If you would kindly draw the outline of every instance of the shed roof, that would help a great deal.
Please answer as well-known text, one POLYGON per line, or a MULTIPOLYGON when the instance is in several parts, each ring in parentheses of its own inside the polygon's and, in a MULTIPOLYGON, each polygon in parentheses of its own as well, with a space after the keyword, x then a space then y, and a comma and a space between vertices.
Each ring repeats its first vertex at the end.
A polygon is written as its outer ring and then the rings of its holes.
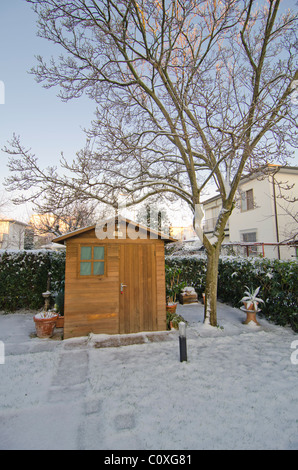
POLYGON ((84 233, 94 229, 102 227, 107 224, 114 222, 118 224, 122 222, 138 228, 147 232, 153 235, 152 238, 157 239, 162 239, 166 243, 175 242, 179 241, 163 233, 150 228, 130 220, 119 215, 118 216, 110 218, 93 225, 82 228, 76 230, 55 238, 54 237, 53 242, 63 244, 66 240, 84 233))

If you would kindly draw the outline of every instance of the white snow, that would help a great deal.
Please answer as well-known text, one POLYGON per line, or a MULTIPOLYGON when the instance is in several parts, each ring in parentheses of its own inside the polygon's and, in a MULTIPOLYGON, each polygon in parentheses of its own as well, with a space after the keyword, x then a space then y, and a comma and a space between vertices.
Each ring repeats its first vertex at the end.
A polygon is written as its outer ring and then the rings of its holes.
POLYGON ((0 449, 77 449, 136 450, 171 449, 176 450, 207 449, 298 449, 298 361, 291 361, 291 355, 296 354, 298 336, 289 329, 273 325, 258 316, 261 327, 242 324, 246 313, 218 303, 218 329, 203 324, 203 306, 199 304, 178 306, 178 311, 189 323, 186 329, 188 362, 179 361, 179 331, 170 332, 164 341, 148 342, 128 346, 95 348, 96 342, 109 339, 109 335, 94 335, 62 341, 51 339, 43 340, 32 336, 35 330, 33 319, 34 312, 0 315, 0 340, 5 348, 5 361, 0 366, 0 449))
POLYGON ((58 313, 51 311, 44 311, 37 313, 35 316, 36 319, 50 319, 58 315, 56 314, 58 313))

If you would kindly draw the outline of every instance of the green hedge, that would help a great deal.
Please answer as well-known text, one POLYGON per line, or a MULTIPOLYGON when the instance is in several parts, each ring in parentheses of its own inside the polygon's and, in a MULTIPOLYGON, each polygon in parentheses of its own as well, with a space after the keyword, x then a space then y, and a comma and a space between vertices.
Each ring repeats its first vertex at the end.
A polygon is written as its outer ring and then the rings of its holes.
POLYGON ((65 253, 42 250, 24 250, 20 251, 4 251, 0 252, 0 310, 8 311, 12 312, 22 308, 40 309, 44 304, 44 300, 41 294, 47 290, 48 273, 51 273, 51 292, 57 292, 64 286, 65 270, 65 253))
MULTIPOLYGON (((265 305, 262 304, 262 313, 268 319, 282 326, 290 324, 294 331, 298 332, 298 261, 282 261, 257 258, 224 257, 220 259, 219 266, 218 299, 235 307, 241 307, 240 300, 243 296, 245 287, 254 288, 261 286, 259 296, 265 301, 265 305)), ((43 250, 22 251, 0 251, 0 310, 9 311, 15 311, 21 308, 39 309, 45 304, 42 294, 47 288, 48 273, 51 272, 51 292, 58 292, 64 285, 65 261, 65 252, 55 252, 43 250)), ((182 269, 180 280, 195 288, 200 298, 205 289, 207 259, 197 257, 172 257, 168 256, 165 263, 170 266, 176 266, 182 269)))
MULTIPOLYGON (((290 261, 283 261, 258 258, 224 257, 219 260, 218 283, 218 298, 222 301, 238 308, 242 305, 240 301, 244 294, 245 286, 252 288, 261 287, 259 295, 265 302, 262 306, 262 314, 269 320, 279 325, 285 326, 290 324, 294 331, 298 332, 298 264, 296 260, 290 261)), ((170 266, 176 266, 182 268, 181 279, 187 282, 187 285, 194 287, 200 297, 205 290, 207 259, 194 257, 166 257, 166 264, 170 266)))

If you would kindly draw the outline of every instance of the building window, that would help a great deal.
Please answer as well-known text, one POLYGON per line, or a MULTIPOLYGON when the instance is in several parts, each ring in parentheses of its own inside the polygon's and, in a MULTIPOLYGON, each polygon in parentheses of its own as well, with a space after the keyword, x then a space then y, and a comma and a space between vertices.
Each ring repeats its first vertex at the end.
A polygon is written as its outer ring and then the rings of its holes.
POLYGON ((220 207, 219 206, 215 206, 205 210, 205 217, 203 226, 203 230, 206 232, 210 232, 214 230, 218 216, 220 211, 220 207))
POLYGON ((80 246, 80 276, 101 276, 105 274, 105 248, 102 246, 80 246))
POLYGON ((241 211, 244 212, 250 210, 252 210, 254 207, 253 188, 249 190, 241 193, 241 211))
POLYGON ((242 233, 242 241, 247 243, 251 242, 253 243, 257 241, 256 234, 257 236, 256 232, 249 232, 245 233, 242 233))
POLYGON ((242 238, 242 242, 247 243, 247 246, 244 247, 244 256, 257 256, 258 254, 258 246, 257 246, 253 244, 257 242, 257 234, 254 230, 254 232, 246 232, 241 234, 242 238), (252 243, 252 245, 249 245, 249 243, 252 243))

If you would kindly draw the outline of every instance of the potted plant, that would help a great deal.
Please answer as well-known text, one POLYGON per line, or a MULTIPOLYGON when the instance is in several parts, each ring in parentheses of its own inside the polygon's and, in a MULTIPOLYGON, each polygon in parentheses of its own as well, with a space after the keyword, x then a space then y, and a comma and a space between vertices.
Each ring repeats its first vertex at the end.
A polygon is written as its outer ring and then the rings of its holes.
POLYGON ((257 297, 258 294, 260 290, 260 287, 254 290, 255 289, 250 289, 246 286, 244 287, 247 289, 244 293, 246 295, 240 300, 242 301, 244 305, 244 307, 240 308, 245 311, 247 315, 246 322, 245 320, 244 324, 248 324, 251 320, 252 321, 258 325, 260 323, 258 323, 256 318, 256 314, 258 311, 258 306, 259 302, 265 303, 262 299, 257 297))
POLYGON ((175 313, 169 312, 167 312, 166 320, 167 330, 175 329, 179 329, 179 324, 181 321, 186 323, 187 325, 188 323, 182 316, 175 313))
POLYGON ((37 336, 40 338, 50 338, 53 334, 53 333, 58 315, 56 312, 49 310, 48 311, 44 310, 34 316, 34 319, 37 336))
POLYGON ((174 268, 166 265, 166 298, 167 302, 166 307, 167 312, 175 313, 177 306, 176 297, 180 292, 182 288, 186 286, 186 284, 184 281, 180 281, 180 275, 182 270, 178 268, 174 268))
POLYGON ((179 298, 179 300, 181 304, 186 304, 193 303, 198 301, 198 296, 194 288, 195 287, 188 286, 190 287, 184 287, 181 292, 179 298))
POLYGON ((56 327, 59 328, 63 328, 64 326, 64 289, 61 289, 58 293, 55 298, 55 302, 54 309, 58 314, 58 317, 56 323, 56 327))
POLYGON ((43 311, 37 314, 33 318, 35 323, 36 333, 39 338, 50 338, 53 334, 56 323, 58 316, 57 312, 53 311, 49 309, 50 305, 50 299, 51 295, 50 288, 50 274, 49 272, 47 283, 47 291, 41 294, 45 300, 45 303, 43 311))

